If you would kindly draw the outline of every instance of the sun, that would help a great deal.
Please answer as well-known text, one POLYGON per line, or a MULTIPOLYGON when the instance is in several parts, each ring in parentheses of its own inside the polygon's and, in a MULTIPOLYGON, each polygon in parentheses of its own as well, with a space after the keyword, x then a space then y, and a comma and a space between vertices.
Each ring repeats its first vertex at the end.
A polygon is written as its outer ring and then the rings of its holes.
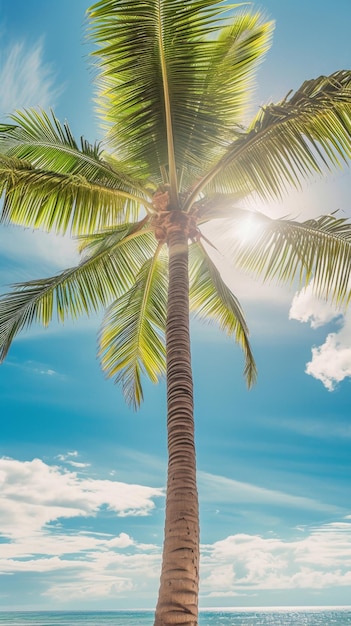
POLYGON ((235 238, 239 239, 243 243, 247 243, 254 240, 259 234, 262 229, 262 224, 258 217, 257 213, 253 211, 249 211, 248 215, 236 222, 234 228, 234 234, 235 238))

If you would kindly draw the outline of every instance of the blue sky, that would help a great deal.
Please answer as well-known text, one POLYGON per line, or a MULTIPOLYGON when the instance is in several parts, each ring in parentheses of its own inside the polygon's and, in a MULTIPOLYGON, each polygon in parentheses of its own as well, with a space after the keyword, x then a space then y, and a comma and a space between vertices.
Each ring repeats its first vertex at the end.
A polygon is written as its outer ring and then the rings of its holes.
MULTIPOLYGON (((349 603, 351 559, 350 458, 351 428, 349 417, 351 362, 351 317, 340 315, 323 302, 316 302, 309 289, 299 294, 274 285, 264 286, 238 274, 221 259, 223 274, 245 307, 259 372, 258 384, 248 393, 242 375, 243 362, 240 350, 214 327, 192 324, 202 548, 201 606, 344 605, 349 603)), ((0 371, 1 424, 0 457, 0 609, 62 608, 109 609, 154 607, 157 595, 163 528, 166 450, 164 385, 146 385, 146 402, 137 414, 126 408, 119 389, 104 379, 95 355, 99 317, 45 330, 36 328, 17 339, 0 371)), ((57 117, 68 120, 76 135, 93 141, 101 136, 92 105, 93 88, 83 16, 90 3, 85 0, 63 0, 59 2, 0 0, 0 118, 14 109, 29 106, 54 107, 57 117)), ((277 100, 309 78, 351 66, 350 34, 351 5, 345 0, 329 5, 312 0, 288 2, 269 0, 256 6, 277 22, 274 43, 258 74, 258 86, 253 99, 253 111, 270 99, 277 100)), ((9 283, 52 274, 78 260, 72 242, 12 227, 0 228, 0 283, 3 292, 9 283)), ((272 215, 310 216, 337 209, 350 216, 350 175, 347 171, 307 183, 302 193, 292 192, 283 203, 260 207, 272 215)))

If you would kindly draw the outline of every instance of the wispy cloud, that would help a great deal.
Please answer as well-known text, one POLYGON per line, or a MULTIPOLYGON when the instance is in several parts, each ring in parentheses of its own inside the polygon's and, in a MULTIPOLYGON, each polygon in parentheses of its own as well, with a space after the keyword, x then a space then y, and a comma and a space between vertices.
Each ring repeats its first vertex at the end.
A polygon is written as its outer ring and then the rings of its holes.
POLYGON ((351 438, 351 422, 346 423, 339 420, 337 416, 333 416, 333 420, 325 421, 318 418, 312 418, 307 415, 296 416, 292 419, 286 417, 282 420, 274 417, 265 417, 262 421, 271 428, 286 430, 300 434, 307 437, 326 440, 342 440, 351 438))
POLYGON ((66 380, 66 376, 55 370, 46 364, 41 363, 34 361, 17 362, 10 359, 5 363, 9 367, 14 367, 19 370, 26 374, 37 375, 56 379, 61 381, 66 380))
POLYGON ((76 460, 72 460, 72 457, 76 459, 79 457, 79 453, 75 450, 76 451, 69 451, 65 454, 60 454, 56 457, 60 462, 75 468, 78 469, 84 469, 90 467, 90 463, 87 463, 76 460))
POLYGON ((336 512, 338 509, 331 505, 306 497, 294 495, 275 490, 265 488, 252 484, 235 480, 222 476, 215 475, 200 471, 198 474, 199 478, 199 490, 203 501, 221 503, 225 502, 236 503, 250 503, 274 505, 281 507, 291 507, 302 510, 312 510, 336 512))
POLYGON ((29 275, 41 277, 55 273, 61 269, 76 265, 79 260, 75 242, 67 236, 62 237, 40 231, 34 231, 14 226, 0 226, 0 244, 1 254, 7 262, 0 272, 0 279, 7 282, 26 280, 29 275), (17 266, 20 259, 21 267, 17 266))
MULTIPOLYGON (((39 107, 46 109, 54 106, 63 90, 63 85, 58 85, 54 68, 44 61, 45 46, 43 41, 38 41, 35 45, 31 46, 24 41, 12 41, 9 45, 3 44, 0 54, 0 115, 2 119, 14 110, 32 107, 39 107)), ((10 283, 27 279, 28 276, 42 276, 50 274, 54 269, 66 267, 76 263, 78 259, 75 244, 67 237, 56 237, 55 235, 38 232, 33 233, 28 230, 12 227, 1 226, 0 231, 0 245, 1 255, 5 258, 4 269, 0 269, 0 283, 10 283), (20 270, 18 266, 18 258, 21 258, 25 270, 20 270)))
POLYGON ((39 41, 33 46, 29 46, 25 41, 17 41, 8 46, 4 46, 0 54, 0 82, 1 86, 0 97, 0 112, 1 118, 17 109, 39 106, 43 108, 53 107, 63 89, 56 84, 55 70, 44 61, 44 52, 43 41, 39 41))

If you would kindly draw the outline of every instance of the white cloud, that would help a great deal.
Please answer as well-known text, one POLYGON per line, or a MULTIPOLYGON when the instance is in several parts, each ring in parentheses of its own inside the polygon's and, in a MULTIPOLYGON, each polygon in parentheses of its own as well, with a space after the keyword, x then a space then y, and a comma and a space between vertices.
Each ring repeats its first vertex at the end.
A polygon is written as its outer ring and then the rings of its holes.
POLYGON ((339 320, 340 330, 328 334, 324 345, 312 347, 312 360, 306 364, 306 373, 321 381, 328 391, 333 391, 340 382, 346 378, 351 377, 351 318, 349 313, 344 314, 326 302, 314 297, 311 284, 306 289, 296 294, 293 300, 289 314, 290 319, 295 319, 301 322, 310 322, 312 328, 317 328, 333 320, 339 320))
POLYGON ((85 467, 90 467, 90 465, 91 464, 87 463, 72 461, 67 461, 66 463, 73 467, 80 469, 87 468, 85 467))
MULTIPOLYGON (((75 529, 66 522, 75 516, 99 516, 102 505, 119 515, 146 514, 152 510, 154 499, 163 494, 163 490, 137 485, 127 485, 113 481, 81 478, 76 473, 57 466, 50 466, 38 459, 26 462, 4 458, 0 462, 0 523, 3 536, 0 559, 0 574, 7 576, 36 576, 36 582, 40 581, 40 595, 53 605, 64 606, 71 602, 109 600, 138 597, 139 606, 149 602, 156 592, 159 578, 161 546, 139 542, 125 529, 116 534, 75 529)), ((201 547, 201 593, 204 598, 227 598, 241 596, 251 596, 261 590, 325 589, 336 586, 347 587, 351 582, 351 516, 310 530, 303 527, 295 530, 295 536, 290 541, 277 536, 264 537, 245 534, 231 535, 219 541, 201 547)), ((249 487, 249 498, 285 497, 285 495, 236 482, 242 492, 249 487)), ((213 477, 205 474, 200 477, 202 481, 207 480, 209 487, 229 487, 222 477, 213 477)), ((65 461, 79 458, 78 452, 74 450, 59 456, 65 461)))
POLYGON ((342 316, 341 312, 327 301, 316 297, 313 292, 313 287, 311 282, 307 287, 299 292, 296 292, 290 307, 289 315, 289 319, 294 319, 305 323, 310 322, 311 328, 317 328, 326 324, 336 318, 342 316))
POLYGON ((77 458, 79 455, 78 451, 76 450, 72 450, 74 451, 68 451, 64 454, 58 454, 56 458, 61 461, 63 461, 67 460, 67 458, 73 457, 77 458))
MULTIPOLYGON (((148 515, 155 506, 154 499, 163 496, 163 490, 140 485, 127 484, 114 481, 82 478, 76 473, 57 466, 49 466, 40 459, 24 462, 3 457, 0 461, 0 533, 2 537, 0 560, 0 575, 35 574, 42 580, 41 594, 54 601, 63 602, 108 598, 133 592, 137 587, 138 593, 149 592, 156 586, 160 567, 160 546, 137 542, 128 532, 122 531, 117 535, 83 530, 72 530, 69 524, 70 518, 103 516, 106 509, 125 519, 129 516, 148 515)), ((64 460, 76 459, 79 455, 76 450, 59 456, 64 460)))
POLYGON ((340 382, 346 378, 351 377, 351 320, 345 317, 345 323, 341 331, 337 333, 330 333, 327 337, 325 343, 318 347, 312 347, 312 360, 306 364, 306 373, 311 375, 322 382, 329 391, 333 391, 340 382))
POLYGON ((132 485, 110 480, 101 480, 79 477, 77 473, 63 469, 57 466, 50 466, 39 459, 23 462, 3 457, 0 461, 0 490, 2 496, 0 502, 0 533, 6 537, 13 538, 25 536, 29 533, 38 532, 48 524, 62 518, 85 517, 96 516, 101 508, 104 507, 122 517, 130 515, 137 516, 149 514, 155 505, 153 499, 163 495, 163 490, 139 485, 132 485))
POLYGON ((43 44, 41 40, 31 47, 23 42, 13 42, 9 47, 3 47, 0 57, 0 82, 1 86, 0 97, 0 112, 1 118, 17 109, 40 106, 45 109, 53 106, 63 88, 55 86, 55 76, 51 67, 43 61, 43 44))
POLYGON ((210 597, 226 597, 261 590, 278 590, 307 589, 320 590, 335 586, 348 587, 351 582, 351 523, 341 522, 325 525, 307 532, 304 537, 287 541, 277 537, 269 538, 244 534, 233 535, 203 548, 202 590, 204 595, 210 597))
POLYGON ((48 588, 43 595, 49 597, 51 601, 57 601, 61 604, 72 600, 79 603, 83 600, 88 601, 99 599, 113 599, 127 597, 135 604, 136 594, 139 602, 144 597, 149 597, 155 593, 159 577, 160 563, 160 556, 159 552, 124 554, 111 551, 93 555, 90 561, 86 561, 76 564, 77 569, 65 572, 65 578, 57 576, 51 578, 48 588))
POLYGON ((139 597, 144 592, 150 593, 156 587, 160 569, 160 548, 152 544, 148 545, 139 543, 123 531, 117 536, 79 532, 69 535, 63 531, 59 534, 50 534, 45 531, 39 535, 29 535, 25 538, 21 538, 10 544, 1 544, 0 572, 5 575, 44 575, 42 595, 62 604, 73 600, 79 602, 83 599, 90 601, 102 598, 113 598, 137 591, 139 597))
POLYGON ((72 460, 72 456, 74 458, 78 458, 79 454, 78 451, 74 450, 76 451, 69 451, 65 454, 59 454, 56 458, 63 463, 72 467, 79 469, 84 469, 90 467, 90 463, 81 462, 76 460, 77 461, 72 460))
POLYGON ((44 595, 48 596, 49 598, 60 602, 65 601, 65 602, 73 600, 82 602, 100 598, 103 599, 117 597, 122 597, 127 592, 132 592, 134 588, 132 580, 130 578, 113 575, 105 575, 101 574, 98 576, 90 573, 81 578, 77 581, 71 580, 67 583, 58 582, 50 586, 44 595))

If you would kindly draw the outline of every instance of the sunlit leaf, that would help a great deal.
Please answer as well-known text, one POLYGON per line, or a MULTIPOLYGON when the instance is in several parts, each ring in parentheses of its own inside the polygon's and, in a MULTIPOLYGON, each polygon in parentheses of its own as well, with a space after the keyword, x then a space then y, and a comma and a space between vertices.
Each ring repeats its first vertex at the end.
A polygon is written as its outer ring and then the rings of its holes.
POLYGON ((75 319, 84 314, 89 314, 109 305, 114 298, 119 298, 134 284, 140 268, 156 249, 156 242, 151 232, 142 230, 133 233, 134 225, 104 237, 77 267, 70 268, 55 276, 16 284, 13 291, 0 297, 0 359, 4 360, 13 339, 18 332, 37 322, 47 327, 54 317, 62 323, 68 318, 75 319))
POLYGON ((17 113, 11 117, 16 124, 0 124, 0 191, 5 198, 0 221, 21 224, 27 226, 64 233, 69 229, 75 234, 91 232, 132 219, 136 219, 141 208, 147 206, 149 194, 141 181, 133 177, 127 166, 110 156, 106 159, 99 145, 91 145, 82 137, 79 146, 74 138, 67 123, 62 126, 53 113, 49 116, 45 112, 32 109, 17 113))
POLYGON ((234 261, 247 270, 261 276, 266 280, 292 283, 296 278, 300 286, 306 286, 312 278, 316 295, 329 299, 340 306, 347 304, 351 297, 350 284, 351 262, 351 223, 343 218, 339 218, 334 214, 327 215, 301 222, 288 219, 272 219, 260 213, 255 213, 253 219, 258 226, 254 237, 242 242, 233 242, 230 246, 234 261))
POLYGON ((238 300, 222 279, 218 270, 200 243, 195 243, 190 248, 190 309, 201 319, 217 322, 220 328, 226 332, 229 336, 233 336, 244 352, 245 358, 244 374, 249 387, 255 382, 257 373, 255 363, 249 341, 249 332, 242 309, 238 300))
POLYGON ((133 286, 110 306, 105 315, 100 336, 100 355, 102 367, 108 377, 114 378, 115 382, 121 384, 124 395, 128 403, 136 408, 143 399, 143 394, 141 382, 141 375, 146 374, 153 382, 157 382, 160 375, 165 374, 165 324, 166 320, 168 280, 167 273, 167 258, 159 251, 153 258, 146 261, 140 270, 133 286))
POLYGON ((218 163, 205 174, 195 187, 187 203, 188 208, 201 191, 222 193, 250 193, 254 190, 265 199, 276 196, 281 197, 289 186, 299 186, 302 180, 315 173, 319 173, 334 167, 341 167, 351 157, 351 71, 340 71, 328 76, 305 82, 294 94, 278 103, 264 106, 246 130, 238 130, 234 140, 218 163))

